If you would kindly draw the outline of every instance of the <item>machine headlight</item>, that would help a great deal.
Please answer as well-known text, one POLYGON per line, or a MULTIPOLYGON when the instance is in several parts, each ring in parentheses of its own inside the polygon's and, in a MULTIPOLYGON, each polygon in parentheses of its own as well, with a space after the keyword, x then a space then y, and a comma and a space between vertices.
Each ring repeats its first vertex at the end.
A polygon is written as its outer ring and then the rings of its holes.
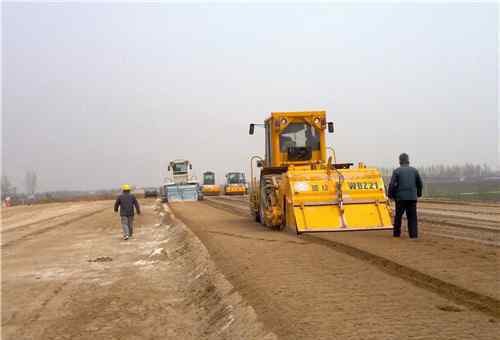
POLYGON ((321 118, 317 117, 315 119, 314 117, 314 122, 316 125, 320 125, 320 119, 321 118))
POLYGON ((296 192, 302 192, 309 191, 309 184, 306 182, 297 182, 294 184, 294 188, 296 192))

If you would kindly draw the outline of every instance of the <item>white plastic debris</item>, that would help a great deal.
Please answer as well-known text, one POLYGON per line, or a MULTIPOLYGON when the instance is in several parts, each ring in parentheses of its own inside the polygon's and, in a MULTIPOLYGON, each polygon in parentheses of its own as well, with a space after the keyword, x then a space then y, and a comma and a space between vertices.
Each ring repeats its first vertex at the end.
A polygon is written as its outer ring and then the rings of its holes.
POLYGON ((164 249, 165 248, 158 248, 154 250, 149 256, 150 258, 153 257, 162 255, 166 253, 164 249))
POLYGON ((134 265, 140 266, 144 266, 151 265, 156 263, 156 261, 149 261, 143 260, 139 260, 135 262, 134 261, 134 265))

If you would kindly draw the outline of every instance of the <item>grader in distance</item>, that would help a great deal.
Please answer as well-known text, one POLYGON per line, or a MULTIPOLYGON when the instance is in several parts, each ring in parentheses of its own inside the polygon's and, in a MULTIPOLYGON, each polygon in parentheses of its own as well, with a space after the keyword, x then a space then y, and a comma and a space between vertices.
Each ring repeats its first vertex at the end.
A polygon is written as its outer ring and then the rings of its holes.
MULTIPOLYGON (((392 229, 390 204, 386 194, 383 180, 378 170, 374 168, 367 168, 362 162, 354 169, 352 163, 337 164, 334 150, 327 147, 325 131, 332 133, 334 129, 333 122, 326 123, 326 111, 311 111, 307 112, 273 112, 264 124, 258 124, 265 128, 265 157, 255 156, 251 157, 251 181, 249 198, 251 211, 257 221, 271 228, 283 229, 288 228, 298 233, 392 229), (254 164, 261 168, 259 181, 254 174, 254 164), (327 150, 331 150, 331 154, 327 159, 327 150)), ((253 136, 256 124, 250 124, 249 134, 253 136)))
POLYGON ((166 178, 161 190, 164 201, 172 202, 177 201, 195 201, 204 199, 199 183, 192 174, 192 163, 188 160, 180 159, 170 161, 168 168, 169 177, 166 178))

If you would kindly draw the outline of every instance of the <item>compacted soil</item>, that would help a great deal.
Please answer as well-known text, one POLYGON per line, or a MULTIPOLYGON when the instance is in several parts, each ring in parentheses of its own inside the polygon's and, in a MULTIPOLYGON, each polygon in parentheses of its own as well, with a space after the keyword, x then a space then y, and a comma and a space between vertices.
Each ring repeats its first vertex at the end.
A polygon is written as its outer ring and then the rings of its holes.
POLYGON ((173 211, 204 243, 219 269, 241 294, 254 308, 266 327, 283 339, 497 339, 500 329, 498 305, 498 283, 497 248, 473 242, 436 237, 422 233, 422 239, 413 243, 406 238, 393 240, 390 232, 329 234, 298 237, 292 233, 269 230, 254 222, 239 198, 211 198, 203 202, 181 202, 172 204, 173 211))

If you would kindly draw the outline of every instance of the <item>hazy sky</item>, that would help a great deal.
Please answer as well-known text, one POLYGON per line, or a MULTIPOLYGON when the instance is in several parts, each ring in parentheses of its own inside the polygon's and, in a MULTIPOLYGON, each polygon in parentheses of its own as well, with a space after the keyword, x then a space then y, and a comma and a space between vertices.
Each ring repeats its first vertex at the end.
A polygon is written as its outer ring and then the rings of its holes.
POLYGON ((495 4, 467 4, 369 5, 363 4, 275 5, 77 4, 2 4, 3 117, 2 132, 3 171, 22 189, 26 170, 36 170, 39 178, 39 190, 111 188, 125 182, 137 185, 158 185, 165 174, 168 161, 177 158, 190 158, 198 175, 207 170, 215 170, 219 180, 230 170, 248 170, 250 155, 264 153, 262 130, 248 136, 248 122, 262 122, 270 111, 327 110, 329 120, 335 121, 337 131, 327 139, 336 149, 339 161, 365 162, 370 165, 394 166, 399 152, 408 152, 415 165, 479 163, 498 165, 497 54, 497 8, 495 4))

